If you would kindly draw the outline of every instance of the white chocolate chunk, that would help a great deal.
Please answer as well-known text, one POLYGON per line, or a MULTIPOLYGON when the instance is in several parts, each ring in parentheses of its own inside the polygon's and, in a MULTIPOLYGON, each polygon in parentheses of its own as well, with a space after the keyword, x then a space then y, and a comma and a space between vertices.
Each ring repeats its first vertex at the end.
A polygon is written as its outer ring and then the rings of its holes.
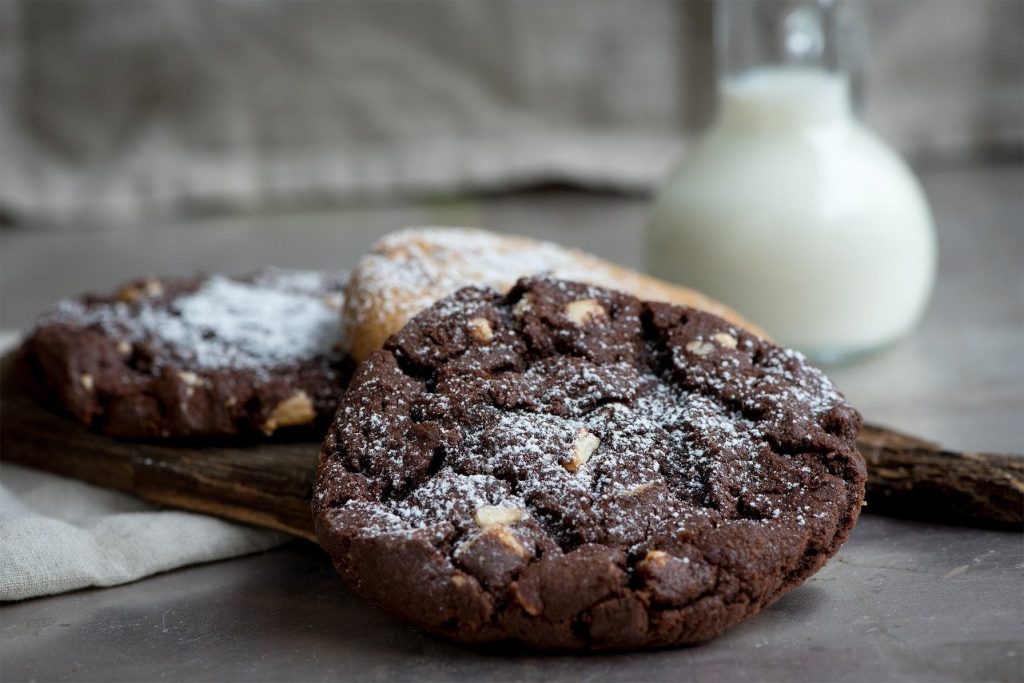
POLYGON ((565 311, 566 315, 570 321, 577 325, 581 325, 591 320, 606 317, 608 316, 605 310, 596 299, 584 299, 571 302, 565 306, 565 311))
POLYGON ((474 520, 479 527, 485 528, 497 525, 505 525, 514 524, 522 520, 523 514, 523 509, 486 505, 479 508, 475 511, 474 520))
POLYGON ((305 424, 310 422, 317 416, 309 396, 301 390, 294 393, 276 406, 262 427, 262 431, 268 435, 272 434, 277 428, 305 424))
POLYGON ((475 317, 470 320, 468 324, 470 329, 470 333, 473 338, 483 343, 489 343, 493 338, 493 331, 488 319, 481 317, 475 317))
POLYGON ((714 340, 722 346, 735 349, 738 343, 737 339, 732 335, 725 333, 716 333, 713 337, 714 340))
POLYGON ((638 496, 655 486, 655 482, 649 481, 644 483, 634 486, 630 488, 625 491, 625 495, 632 496, 638 496))
POLYGON ((516 317, 520 317, 524 314, 532 309, 532 301, 529 294, 525 294, 514 306, 512 312, 516 317))
POLYGON ((119 293, 119 298, 129 304, 144 298, 153 298, 161 296, 164 292, 163 284, 158 280, 152 279, 139 284, 126 286, 121 289, 119 293))
POLYGON ((705 356, 713 352, 715 348, 710 342, 698 341, 695 340, 687 343, 685 346, 686 351, 690 352, 698 356, 705 356))
POLYGON ((657 550, 649 550, 645 557, 644 561, 648 562, 661 563, 665 562, 669 557, 669 555, 663 551, 657 550))
POLYGON ((188 386, 193 387, 200 385, 202 381, 198 375, 189 371, 179 371, 178 374, 179 378, 188 386))
POLYGON ((571 472, 575 472, 589 460, 592 454, 600 446, 600 439, 585 429, 580 428, 577 433, 573 442, 571 458, 565 465, 566 469, 571 472))
MULTIPOLYGON (((519 540, 505 523, 488 525, 480 534, 459 544, 453 552, 453 556, 457 558, 469 551, 478 543, 487 538, 493 538, 512 553, 522 558, 528 557, 530 553, 519 540)), ((500 508, 506 510, 510 508, 500 508)))

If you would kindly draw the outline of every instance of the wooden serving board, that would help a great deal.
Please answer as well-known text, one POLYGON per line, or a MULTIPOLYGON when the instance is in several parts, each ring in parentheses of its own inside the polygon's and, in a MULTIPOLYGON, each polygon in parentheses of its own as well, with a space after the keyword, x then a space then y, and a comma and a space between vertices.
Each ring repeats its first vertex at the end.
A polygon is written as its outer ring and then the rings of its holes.
MULTIPOLYGON (((272 442, 243 447, 166 445, 162 443, 116 440, 90 431, 73 420, 42 407, 13 381, 9 356, 0 363, 0 458, 129 493, 162 505, 215 515, 281 531, 313 540, 310 503, 319 447, 317 442, 272 442)), ((947 452, 932 443, 869 425, 863 430, 858 444, 870 467, 866 511, 947 522, 1020 530, 1024 524, 1024 456, 947 452)))
POLYGON ((71 418, 46 409, 18 385, 11 373, 11 356, 0 361, 0 460, 10 461, 122 491, 162 505, 209 514, 280 530, 313 540, 310 500, 320 443, 313 442, 265 442, 243 447, 166 445, 158 442, 118 440, 90 431, 71 418))

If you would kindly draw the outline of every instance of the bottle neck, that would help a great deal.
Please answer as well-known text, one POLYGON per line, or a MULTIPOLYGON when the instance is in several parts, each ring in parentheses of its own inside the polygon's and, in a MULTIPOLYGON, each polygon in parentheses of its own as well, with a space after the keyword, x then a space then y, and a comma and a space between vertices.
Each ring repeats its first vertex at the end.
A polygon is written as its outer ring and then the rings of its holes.
POLYGON ((853 34, 846 5, 840 0, 715 0, 715 36, 719 93, 718 120, 721 125, 755 129, 798 127, 845 121, 852 117, 850 77, 847 70, 855 61, 850 39, 853 34))
POLYGON ((846 122, 852 118, 848 81, 844 75, 819 69, 787 66, 769 66, 750 70, 738 76, 727 77, 719 83, 719 124, 730 129, 765 130, 776 129, 783 130, 846 122))
POLYGON ((839 0, 716 0, 714 13, 716 64, 719 80, 735 77, 752 70, 768 67, 787 67, 820 70, 842 75, 850 65, 849 33, 846 6, 839 0))

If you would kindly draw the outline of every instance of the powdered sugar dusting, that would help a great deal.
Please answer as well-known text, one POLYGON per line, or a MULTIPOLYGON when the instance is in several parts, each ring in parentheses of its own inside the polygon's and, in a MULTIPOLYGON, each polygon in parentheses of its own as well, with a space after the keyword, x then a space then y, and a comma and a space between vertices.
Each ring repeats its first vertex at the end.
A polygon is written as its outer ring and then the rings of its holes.
POLYGON ((473 641, 513 638, 541 646, 630 647, 704 640, 742 616, 757 611, 818 569, 842 542, 856 518, 863 494, 863 465, 854 449, 859 416, 805 359, 694 309, 642 303, 630 296, 573 283, 530 278, 505 295, 466 288, 420 314, 361 366, 345 395, 322 450, 314 499, 315 533, 350 586, 377 603, 436 632, 473 641), (474 322, 486 321, 488 335, 474 334, 474 322))
POLYGON ((465 228, 410 228, 384 236, 362 257, 352 275, 349 301, 344 322, 346 336, 353 337, 356 329, 365 334, 362 326, 391 325, 396 320, 408 320, 416 313, 464 287, 477 286, 506 291, 522 276, 543 275, 630 292, 645 299, 663 300, 692 305, 735 320, 740 320, 735 312, 695 292, 655 284, 643 275, 611 264, 574 249, 569 249, 553 243, 465 228))
POLYGON ((360 262, 360 281, 368 292, 395 293, 413 297, 408 303, 409 308, 418 311, 465 286, 474 285, 506 289, 520 277, 531 274, 548 273, 567 280, 589 280, 595 273, 580 264, 577 253, 550 242, 536 242, 522 238, 508 238, 498 242, 494 235, 481 231, 443 228, 421 229, 413 228, 392 233, 381 240, 360 262))
POLYGON ((289 364, 333 353, 340 342, 339 319, 340 292, 331 292, 320 272, 268 270, 249 280, 239 280, 217 275, 208 278, 194 291, 170 299, 146 298, 132 302, 115 300, 94 302, 64 300, 40 322, 61 322, 78 326, 94 326, 123 341, 153 343, 178 359, 183 359, 201 369, 237 368, 260 369, 289 364))
MULTIPOLYGON (((850 410, 826 377, 796 352, 764 344, 720 319, 715 330, 670 346, 663 368, 632 346, 599 340, 594 348, 621 360, 600 363, 568 352, 534 359, 518 371, 524 350, 519 341, 530 311, 509 306, 491 314, 494 342, 470 348, 459 359, 459 372, 441 373, 429 392, 415 386, 387 398, 407 431, 417 421, 438 421, 455 429, 439 470, 410 493, 383 504, 351 500, 376 533, 415 534, 446 524, 473 535, 472 510, 483 504, 522 508, 526 519, 566 546, 589 542, 636 549, 656 535, 679 535, 695 524, 713 524, 737 518, 769 525, 786 519, 801 526, 813 522, 808 507, 794 508, 788 497, 807 494, 829 476, 817 456, 793 457, 804 444, 789 441, 794 432, 820 448, 834 438, 821 426, 832 410, 850 410), (582 466, 573 467, 573 447, 581 433, 598 444, 582 466), (467 403, 465 396, 491 397, 483 402, 467 403)), ((392 423, 366 405, 346 404, 339 416, 341 424, 362 429, 360 461, 368 464, 370 476, 387 479, 391 491, 404 487, 406 445, 382 437, 392 423)), ((482 315, 481 298, 458 296, 439 302, 430 312, 443 320, 466 320, 482 315)), ((628 331, 627 341, 645 336, 641 319, 620 306, 612 323, 628 331)), ((610 312, 614 307, 601 290, 562 283, 548 283, 561 294, 601 299, 610 312)), ((374 380, 355 392, 394 391, 395 379, 374 380)), ((548 331, 554 339, 568 343, 582 329, 570 326, 548 331)), ((536 320, 552 321, 551 310, 536 320)))

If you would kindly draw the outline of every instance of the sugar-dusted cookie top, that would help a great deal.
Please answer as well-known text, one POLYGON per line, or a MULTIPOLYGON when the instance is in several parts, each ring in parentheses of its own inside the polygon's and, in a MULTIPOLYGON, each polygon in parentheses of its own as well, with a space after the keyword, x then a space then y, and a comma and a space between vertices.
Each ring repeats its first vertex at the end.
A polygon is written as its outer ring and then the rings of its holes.
POLYGON ((191 437, 272 433, 280 427, 308 424, 333 411, 351 366, 342 350, 338 326, 343 299, 341 278, 316 272, 269 269, 248 277, 232 278, 218 275, 183 279, 146 279, 129 282, 110 295, 64 300, 40 318, 22 348, 22 374, 40 394, 47 394, 87 425, 113 435, 191 437))
POLYGON ((528 278, 507 293, 466 288, 419 314, 357 369, 323 446, 314 498, 316 533, 348 584, 371 601, 433 632, 464 641, 517 640, 539 648, 576 649, 659 647, 704 640, 753 614, 819 569, 845 539, 856 519, 864 493, 864 464, 854 445, 861 420, 823 374, 794 351, 778 347, 719 317, 690 308, 640 301, 627 294, 561 281, 528 278))

